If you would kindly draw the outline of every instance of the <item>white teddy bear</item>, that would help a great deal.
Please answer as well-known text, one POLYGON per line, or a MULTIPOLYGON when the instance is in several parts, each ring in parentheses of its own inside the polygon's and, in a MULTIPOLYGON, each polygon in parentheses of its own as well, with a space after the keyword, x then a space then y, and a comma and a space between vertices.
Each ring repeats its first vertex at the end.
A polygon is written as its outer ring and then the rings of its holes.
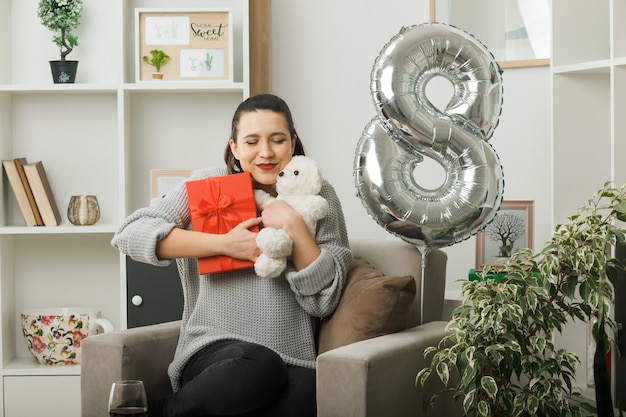
MULTIPOLYGON (((323 177, 317 165, 311 158, 304 156, 294 156, 291 160, 279 174, 276 185, 277 197, 275 198, 262 190, 255 190, 255 201, 260 211, 275 200, 283 200, 302 216, 312 236, 315 237, 317 221, 325 217, 328 211, 328 202, 318 194, 321 190, 323 177)), ((293 243, 289 235, 281 229, 265 227, 261 229, 256 238, 257 246, 261 249, 262 253, 255 263, 255 272, 260 276, 266 278, 277 278, 285 269, 288 256, 292 253, 293 243)))

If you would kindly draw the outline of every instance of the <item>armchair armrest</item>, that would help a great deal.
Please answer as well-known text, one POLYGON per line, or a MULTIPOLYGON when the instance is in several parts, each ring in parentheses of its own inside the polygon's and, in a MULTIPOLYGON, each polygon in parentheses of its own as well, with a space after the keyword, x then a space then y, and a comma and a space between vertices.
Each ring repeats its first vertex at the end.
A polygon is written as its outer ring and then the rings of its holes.
POLYGON ((99 334, 87 338, 82 342, 81 379, 81 408, 83 417, 108 417, 108 397, 112 383, 119 380, 130 379, 143 380, 148 398, 160 398, 172 392, 167 369, 173 358, 180 331, 180 321, 158 324, 120 331, 99 334))
POLYGON ((393 416, 397 417, 434 416, 463 416, 462 407, 454 402, 452 398, 440 398, 435 407, 424 412, 423 405, 424 399, 444 386, 432 377, 424 388, 415 386, 416 374, 427 364, 423 356, 424 348, 431 346, 436 346, 444 336, 447 322, 437 321, 418 326, 396 333, 382 336, 347 345, 321 354, 317 361, 317 391, 318 417, 382 417, 393 416))

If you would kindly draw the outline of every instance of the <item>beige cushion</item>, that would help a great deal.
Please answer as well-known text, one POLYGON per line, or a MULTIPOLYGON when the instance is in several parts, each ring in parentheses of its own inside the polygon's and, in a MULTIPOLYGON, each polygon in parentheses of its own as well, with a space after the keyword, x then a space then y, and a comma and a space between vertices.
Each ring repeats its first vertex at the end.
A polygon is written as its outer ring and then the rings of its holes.
POLYGON ((408 318, 413 305, 416 293, 416 284, 414 279, 411 275, 399 276, 386 276, 379 271, 365 260, 355 258, 347 275, 347 280, 343 295, 334 314, 322 321, 319 338, 318 350, 320 354, 329 350, 355 342, 399 331, 406 328, 408 318))

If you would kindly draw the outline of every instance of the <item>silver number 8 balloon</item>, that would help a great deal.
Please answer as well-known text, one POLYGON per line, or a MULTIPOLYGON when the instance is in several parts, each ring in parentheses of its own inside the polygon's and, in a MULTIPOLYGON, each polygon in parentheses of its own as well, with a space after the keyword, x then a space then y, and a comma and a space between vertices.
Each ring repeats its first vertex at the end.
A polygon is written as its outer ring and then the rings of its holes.
POLYGON ((358 195, 371 217, 389 232, 421 248, 449 246, 466 239, 480 231, 493 219, 501 204, 504 185, 504 178, 499 158, 488 141, 497 125, 501 110, 503 90, 500 67, 482 43, 464 31, 443 23, 428 23, 404 28, 386 44, 376 60, 371 75, 371 94, 378 114, 366 126, 357 146, 354 164, 354 177, 358 195), (445 77, 453 85, 453 96, 444 110, 438 110, 426 96, 426 85, 436 76, 445 77), (445 179, 440 186, 434 188, 421 185, 425 181, 415 175, 416 167, 428 157, 444 167, 445 179))

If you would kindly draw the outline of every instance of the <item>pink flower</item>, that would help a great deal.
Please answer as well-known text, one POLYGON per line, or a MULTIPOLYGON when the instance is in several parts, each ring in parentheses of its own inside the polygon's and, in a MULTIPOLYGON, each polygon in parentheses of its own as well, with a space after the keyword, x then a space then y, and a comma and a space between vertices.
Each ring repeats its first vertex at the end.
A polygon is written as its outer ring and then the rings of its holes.
POLYGON ((73 339, 73 343, 75 347, 79 348, 83 339, 85 339, 87 336, 83 333, 80 331, 75 331, 72 333, 73 339))
POLYGON ((39 337, 33 337, 32 340, 32 347, 35 352, 39 354, 46 350, 47 346, 47 344, 42 341, 39 337))
POLYGON ((52 315, 47 316, 43 315, 41 317, 41 321, 43 325, 49 325, 54 322, 56 316, 52 315))

